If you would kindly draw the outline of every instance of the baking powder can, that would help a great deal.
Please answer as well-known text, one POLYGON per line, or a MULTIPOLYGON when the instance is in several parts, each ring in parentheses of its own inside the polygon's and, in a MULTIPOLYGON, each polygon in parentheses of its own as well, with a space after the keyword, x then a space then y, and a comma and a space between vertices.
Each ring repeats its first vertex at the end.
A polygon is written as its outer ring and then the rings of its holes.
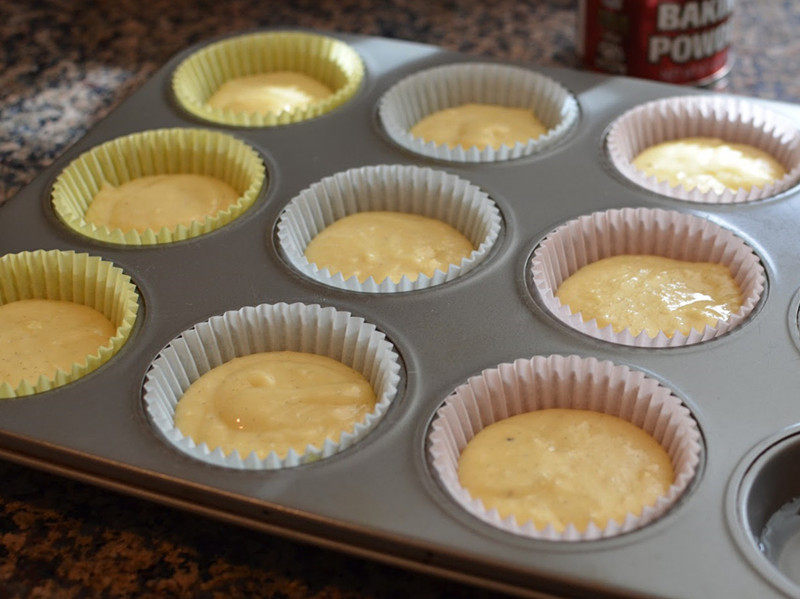
POLYGON ((731 18, 735 0, 579 0, 577 35, 577 51, 585 66, 594 70, 679 84, 711 85, 723 78, 730 69, 731 18))

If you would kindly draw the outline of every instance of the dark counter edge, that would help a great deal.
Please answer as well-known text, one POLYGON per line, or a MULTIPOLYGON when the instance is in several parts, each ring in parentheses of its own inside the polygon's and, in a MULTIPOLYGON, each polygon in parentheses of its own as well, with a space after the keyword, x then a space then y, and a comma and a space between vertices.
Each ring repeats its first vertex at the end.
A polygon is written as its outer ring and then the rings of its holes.
POLYGON ((48 453, 46 444, 0 432, 0 459, 116 492, 239 526, 367 559, 496 591, 534 599, 551 599, 563 596, 557 593, 567 593, 573 597, 627 597, 619 590, 578 587, 565 579, 560 584, 551 579, 533 579, 527 574, 495 564, 477 562, 463 555, 437 553, 436 548, 412 539, 400 539, 374 531, 343 525, 303 512, 264 502, 249 501, 238 495, 227 494, 218 490, 187 483, 80 453, 59 448, 59 457, 64 459, 58 462, 26 452, 21 447, 39 445, 48 453), (214 502, 198 502, 192 491, 200 491, 201 496, 213 498, 214 502), (141 481, 144 477, 148 484, 136 484, 124 475, 132 473, 141 481))

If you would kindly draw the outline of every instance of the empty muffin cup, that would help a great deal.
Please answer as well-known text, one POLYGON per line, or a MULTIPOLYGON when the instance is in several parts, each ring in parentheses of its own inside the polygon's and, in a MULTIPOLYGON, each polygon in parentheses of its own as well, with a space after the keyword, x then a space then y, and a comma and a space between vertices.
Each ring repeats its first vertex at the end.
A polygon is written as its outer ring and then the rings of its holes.
POLYGON ((417 154, 453 162, 492 162, 519 158, 543 151, 561 140, 578 120, 578 102, 561 84, 542 74, 520 67, 489 63, 459 63, 428 69, 405 78, 388 90, 379 102, 379 118, 388 135, 395 143, 417 154), (495 147, 490 146, 453 147, 416 137, 410 131, 419 121, 433 113, 471 103, 488 104, 531 111, 547 130, 541 136, 495 147))
POLYGON ((282 31, 239 36, 214 43, 199 50, 180 63, 173 76, 172 85, 176 99, 183 108, 199 118, 217 123, 250 127, 263 127, 295 123, 322 115, 345 103, 356 93, 364 77, 364 66, 360 57, 348 44, 327 36, 294 31, 282 31), (307 103, 292 105, 277 111, 255 112, 216 108, 209 104, 209 98, 224 84, 233 79, 275 72, 292 72, 307 76, 328 88, 331 94, 307 103))
POLYGON ((278 303, 247 307, 216 316, 185 331, 169 343, 152 362, 145 379, 143 401, 152 424, 170 444, 183 453, 209 464, 237 469, 266 470, 297 466, 331 456, 355 444, 374 428, 396 398, 400 377, 400 362, 393 346, 375 326, 347 312, 316 305, 278 303), (328 438, 319 446, 292 447, 284 456, 272 451, 260 458, 256 449, 243 456, 236 450, 226 453, 219 447, 211 447, 184 434, 175 426, 175 412, 178 402, 193 382, 213 369, 237 358, 259 353, 277 351, 303 352, 331 358, 362 374, 370 384, 376 397, 375 408, 349 430, 343 430, 337 438, 328 438))
POLYGON ((47 391, 74 381, 93 371, 109 360, 127 341, 135 321, 139 303, 135 287, 121 269, 109 262, 87 254, 55 250, 39 250, 0 256, 0 306, 18 301, 36 299, 69 302, 89 307, 102 314, 112 325, 114 332, 96 351, 75 362, 68 369, 58 369, 53 376, 40 375, 36 380, 22 380, 18 385, 0 381, 0 399, 24 396, 47 391))
POLYGON ((758 304, 766 284, 765 272, 758 257, 747 244, 731 232, 703 218, 674 211, 642 208, 625 208, 598 212, 569 221, 548 234, 535 250, 530 267, 533 288, 546 309, 557 319, 577 331, 602 340, 625 345, 656 348, 690 345, 718 337, 740 325, 758 304), (661 330, 653 337, 644 330, 634 334, 627 328, 615 331, 612 323, 600 328, 595 318, 589 319, 561 302, 557 294, 562 283, 581 268, 605 258, 620 255, 652 255, 690 262, 706 262, 724 265, 739 288, 741 303, 739 309, 724 320, 718 320, 715 326, 707 325, 701 330, 692 327, 688 334, 676 330, 672 333, 661 330))
POLYGON ((800 596, 800 571, 797 566, 800 553, 800 480, 797 476, 797 465, 800 458, 800 435, 795 425, 788 430, 782 431, 753 449, 742 461, 734 474, 728 498, 729 516, 732 520, 734 537, 740 544, 746 555, 766 579, 790 596, 800 596))
MULTIPOLYGON (((525 537, 558 541, 586 541, 615 536, 644 526, 663 515, 682 495, 695 476, 701 455, 701 437, 697 424, 689 411, 669 389, 638 371, 594 358, 552 355, 518 360, 485 370, 454 390, 435 414, 428 433, 428 453, 434 472, 445 489, 458 505, 477 518, 504 531, 525 537), (537 528, 532 521, 520 522, 512 514, 502 519, 496 509, 487 509, 481 499, 472 496, 459 480, 459 459, 467 444, 482 430, 492 424, 520 414, 555 408, 593 411, 614 416, 631 423, 655 439, 669 457, 675 476, 667 491, 651 504, 643 506, 640 513, 628 513, 620 523, 611 518, 602 528, 591 519, 585 528, 569 523, 560 530, 552 524, 537 528)), ((550 481, 552 488, 558 488, 557 481, 550 481)))
POLYGON ((232 136, 210 130, 176 128, 146 131, 117 138, 83 153, 63 170, 54 183, 52 194, 52 205, 57 216, 73 231, 99 241, 135 246, 175 242, 199 236, 217 229, 237 218, 254 203, 265 181, 265 167, 261 158, 251 147, 232 136), (207 216, 172 226, 137 228, 121 228, 87 221, 86 216, 90 206, 100 191, 109 186, 117 187, 138 179, 159 175, 200 175, 215 179, 231 188, 238 196, 230 204, 207 216))
POLYGON ((324 284, 352 291, 386 293, 424 289, 450 281, 474 269, 486 256, 498 237, 501 225, 500 213, 494 202, 481 189, 454 175, 428 168, 397 165, 382 165, 351 169, 325 178, 304 190, 289 202, 279 218, 277 232, 279 245, 290 264, 304 275, 324 284), (354 275, 346 278, 341 272, 332 272, 309 261, 305 253, 310 242, 327 227, 347 216, 369 211, 383 211, 416 214, 446 223, 462 234, 472 245, 472 251, 457 263, 450 264, 445 270, 436 269, 431 276, 421 273, 415 279, 404 275, 398 282, 388 277, 377 281, 372 275, 362 282, 354 275))
POLYGON ((724 96, 685 96, 654 101, 633 108, 614 121, 609 130, 606 141, 607 152, 612 163, 621 174, 634 183, 651 191, 681 200, 709 203, 736 203, 754 201, 773 196, 795 185, 800 179, 800 132, 795 124, 783 117, 750 101, 724 96), (699 187, 675 185, 654 175, 649 176, 633 164, 634 159, 646 149, 665 142, 697 137, 720 139, 729 144, 745 144, 767 153, 784 167, 785 175, 765 184, 736 189, 726 188, 720 193, 712 189, 703 190, 699 187))

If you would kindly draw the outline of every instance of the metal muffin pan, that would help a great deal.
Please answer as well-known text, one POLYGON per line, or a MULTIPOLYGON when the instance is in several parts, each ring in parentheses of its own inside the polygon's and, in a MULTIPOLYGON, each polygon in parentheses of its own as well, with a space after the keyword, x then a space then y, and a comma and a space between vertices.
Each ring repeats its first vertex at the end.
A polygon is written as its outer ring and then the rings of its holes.
MULTIPOLYGON (((663 97, 705 92, 639 80, 532 66, 574 92, 582 111, 578 124, 562 142, 539 155, 493 164, 448 164, 413 155, 391 143, 378 124, 375 107, 382 93, 403 76, 436 65, 475 59, 430 46, 364 36, 336 35, 353 46, 365 61, 367 76, 356 97, 323 117, 289 126, 259 129, 223 127, 197 120, 179 108, 172 97, 169 80, 179 61, 201 46, 180 53, 0 210, 0 254, 39 249, 75 249, 112 261, 132 277, 142 297, 138 321, 128 343, 107 364, 78 381, 49 392, 0 402, 0 453, 4 458, 220 519, 399 565, 528 596, 766 597, 800 593, 754 557, 741 518, 739 487, 751 449, 799 421, 800 354, 796 345, 797 303, 791 300, 800 285, 800 192, 797 187, 766 201, 735 205, 702 205, 665 198, 627 183, 607 165, 602 142, 607 126, 619 115, 636 104, 663 97), (554 353, 593 356, 644 371, 670 387, 692 411, 704 435, 705 452, 698 476, 680 502, 656 523, 612 539, 582 543, 535 541, 503 533, 466 514, 448 497, 431 474, 424 446, 430 418, 447 395, 470 376, 509 360, 554 353), (294 468, 264 472, 242 472, 211 466, 182 455, 157 435, 145 415, 141 398, 145 371, 156 354, 178 333, 198 322, 242 306, 295 301, 344 309, 377 325, 395 345, 405 368, 399 397, 376 428, 360 443, 330 458, 294 468), (660 207, 703 216, 738 234, 759 253, 769 281, 763 302, 742 326, 712 341, 682 348, 653 350, 615 345, 587 337, 562 325, 541 308, 529 290, 527 262, 536 245, 552 228, 584 213, 625 206, 660 207), (349 168, 375 164, 418 164, 452 172, 489 192, 505 220, 500 239, 486 260, 471 273, 433 289, 388 295, 354 293, 318 284, 297 274, 279 254, 274 238, 275 223, 286 203, 302 189, 324 177, 349 168), (49 206, 53 179, 78 154, 116 136, 174 125, 226 130, 262 153, 270 177, 252 208, 233 222, 210 234, 174 244, 141 248, 114 246, 79 237, 60 223, 49 206)), ((800 106, 762 102, 799 123, 800 106)))

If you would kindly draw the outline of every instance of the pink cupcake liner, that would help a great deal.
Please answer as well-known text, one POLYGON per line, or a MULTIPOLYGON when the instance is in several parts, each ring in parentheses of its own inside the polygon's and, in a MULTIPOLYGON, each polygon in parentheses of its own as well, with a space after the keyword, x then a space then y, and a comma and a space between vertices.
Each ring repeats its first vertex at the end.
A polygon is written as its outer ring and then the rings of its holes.
POLYGON ((532 283, 544 306, 560 321, 580 332, 602 340, 625 345, 656 348, 689 345, 715 338, 739 326, 758 304, 766 285, 766 276, 758 257, 747 244, 731 232, 703 218, 674 211, 642 208, 625 208, 593 213, 570 221, 551 232, 536 249, 531 264, 532 283), (743 301, 739 310, 728 319, 701 330, 692 329, 688 335, 675 331, 671 337, 662 331, 652 338, 644 330, 635 335, 628 329, 615 333, 610 324, 600 329, 595 319, 585 320, 580 312, 575 313, 556 296, 557 290, 564 281, 582 267, 602 259, 621 254, 659 255, 677 260, 718 263, 727 266, 742 293, 743 301))
POLYGON ((607 136, 606 145, 611 162, 626 178, 646 189, 681 200, 708 203, 737 203, 755 201, 773 196, 795 185, 800 179, 800 130, 789 120, 754 103, 741 99, 722 96, 684 96, 654 101, 633 108, 614 121, 607 136), (781 163, 787 172, 782 179, 761 187, 753 187, 749 190, 701 191, 697 188, 688 189, 682 185, 672 186, 666 181, 659 182, 655 176, 648 176, 631 163, 644 150, 660 143, 687 137, 709 137, 720 138, 728 142, 748 144, 768 153, 781 163))
POLYGON ((428 451, 434 471, 450 496, 466 511, 481 520, 504 531, 525 537, 558 541, 584 541, 616 536, 642 527, 660 517, 675 504, 695 477, 701 455, 701 436, 696 422, 689 411, 669 389, 638 371, 594 358, 552 355, 521 359, 485 370, 454 390, 435 415, 428 436, 428 451), (623 522, 611 520, 602 529, 592 521, 583 532, 570 523, 562 533, 550 525, 538 530, 531 521, 519 523, 513 515, 502 519, 496 509, 487 510, 480 499, 473 498, 458 480, 458 463, 461 453, 472 438, 490 424, 522 413, 549 408, 590 410, 620 417, 639 427, 656 439, 669 455, 675 474, 675 480, 668 490, 651 505, 644 506, 640 514, 628 513, 623 522))

